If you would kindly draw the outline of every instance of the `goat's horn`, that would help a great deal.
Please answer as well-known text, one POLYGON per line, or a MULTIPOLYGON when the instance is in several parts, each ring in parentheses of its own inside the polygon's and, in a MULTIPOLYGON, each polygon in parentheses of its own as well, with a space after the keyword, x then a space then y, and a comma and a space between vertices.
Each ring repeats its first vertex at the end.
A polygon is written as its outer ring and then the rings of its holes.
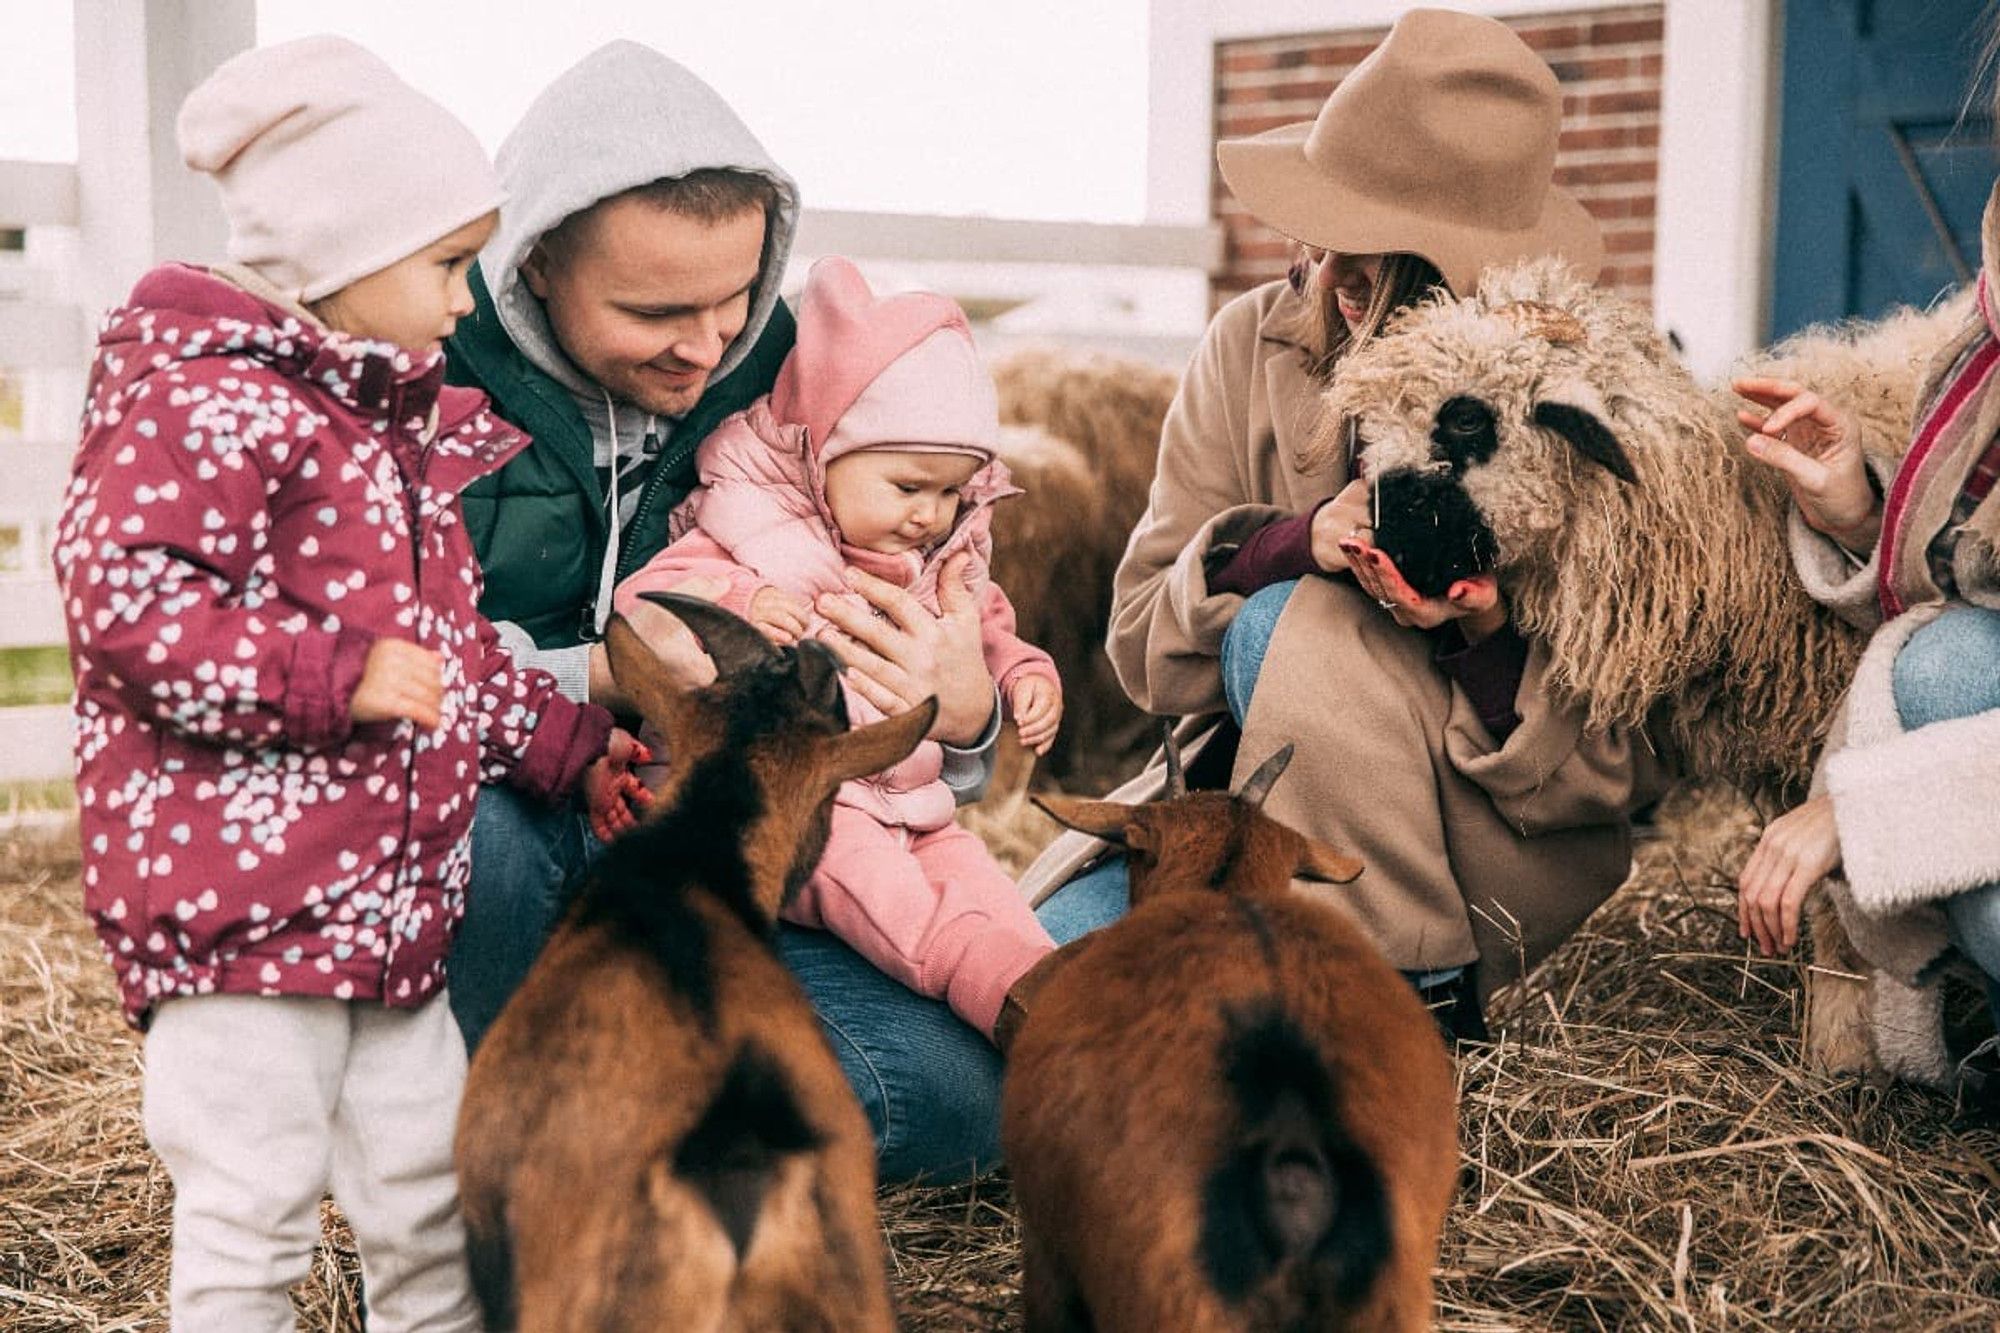
POLYGON ((1287 743, 1263 762, 1246 780, 1237 793, 1238 797, 1254 808, 1261 806, 1280 775, 1284 772, 1293 756, 1294 748, 1293 743, 1287 743))
POLYGON ((1539 337, 1553 344, 1577 344, 1586 341, 1586 331, 1580 320, 1573 314, 1549 303, 1530 300, 1518 300, 1496 308, 1494 313, 1510 322, 1523 332, 1539 337))
POLYGON ((1179 747, 1174 734, 1174 723, 1170 720, 1162 720, 1163 744, 1166 766, 1166 799, 1175 799, 1187 794, 1187 787, 1179 747))
POLYGON ((670 611, 701 639, 703 646, 715 663, 719 675, 727 676, 742 668, 774 659, 780 650, 748 622, 709 601, 673 592, 645 592, 641 597, 670 611))

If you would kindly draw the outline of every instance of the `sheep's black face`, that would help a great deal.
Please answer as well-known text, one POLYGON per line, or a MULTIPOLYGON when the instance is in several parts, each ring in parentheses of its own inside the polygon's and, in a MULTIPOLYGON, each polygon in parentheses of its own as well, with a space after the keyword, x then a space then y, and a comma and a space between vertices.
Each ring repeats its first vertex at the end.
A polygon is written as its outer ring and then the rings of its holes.
POLYGON ((1449 462, 1454 475, 1462 475, 1469 466, 1489 460, 1498 449, 1498 436, 1495 416, 1486 403, 1472 397, 1458 396, 1448 400, 1439 408, 1431 435, 1440 457, 1449 462))
POLYGON ((1377 511, 1374 544, 1392 559, 1402 575, 1418 593, 1428 598, 1443 596, 1455 581, 1493 569, 1498 559, 1498 541, 1453 473, 1399 469, 1383 473, 1374 483, 1377 511))

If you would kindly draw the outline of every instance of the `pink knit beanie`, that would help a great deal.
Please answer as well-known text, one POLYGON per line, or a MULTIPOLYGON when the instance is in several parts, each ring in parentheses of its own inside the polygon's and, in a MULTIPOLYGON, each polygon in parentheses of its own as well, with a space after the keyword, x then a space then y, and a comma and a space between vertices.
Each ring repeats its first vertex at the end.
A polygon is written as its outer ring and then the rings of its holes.
POLYGON ((404 82, 378 57, 345 38, 323 34, 247 51, 227 61, 189 95, 178 114, 177 134, 185 164, 216 179, 230 228, 229 255, 303 302, 315 301, 401 260, 499 207, 505 194, 489 157, 470 130, 448 111, 404 82))
POLYGON ((996 397, 991 379, 978 357, 963 312, 951 298, 931 292, 904 292, 877 299, 850 260, 826 256, 813 265, 800 298, 796 345, 779 372, 771 394, 772 411, 780 421, 805 425, 823 463, 853 450, 874 447, 960 452, 991 459, 998 440, 996 397))

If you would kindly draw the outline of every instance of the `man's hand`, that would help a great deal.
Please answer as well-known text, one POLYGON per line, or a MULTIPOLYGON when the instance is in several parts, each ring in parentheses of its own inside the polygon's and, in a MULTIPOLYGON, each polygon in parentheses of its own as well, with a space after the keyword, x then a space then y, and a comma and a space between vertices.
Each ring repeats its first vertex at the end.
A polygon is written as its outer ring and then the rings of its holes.
POLYGON ((362 675, 349 700, 349 716, 354 723, 408 720, 427 732, 440 725, 443 690, 441 658, 438 653, 406 640, 379 638, 369 646, 362 675))
MULTIPOLYGON (((641 598, 623 616, 660 661, 671 679, 684 689, 700 688, 715 680, 715 666, 694 634, 671 612, 641 598)), ((611 672, 605 645, 601 642, 591 645, 589 665, 589 699, 622 716, 632 717, 636 711, 620 690, 611 672)), ((670 591, 714 602, 727 591, 727 583, 719 577, 695 576, 673 586, 670 591)))
POLYGON ((824 594, 816 607, 831 625, 821 636, 848 670, 847 681, 887 716, 904 712, 935 694, 940 709, 930 735, 947 744, 963 748, 980 738, 991 721, 995 695, 982 655, 978 606, 964 579, 970 555, 955 556, 940 572, 938 586, 942 614, 934 617, 904 589, 856 569, 847 570, 848 584, 887 619, 870 614, 838 595, 824 594))
POLYGON ((653 795, 632 770, 634 765, 650 761, 651 755, 647 748, 623 728, 614 728, 609 738, 606 753, 585 770, 581 792, 586 805, 593 833, 601 841, 608 841, 636 826, 641 815, 653 802, 653 795))

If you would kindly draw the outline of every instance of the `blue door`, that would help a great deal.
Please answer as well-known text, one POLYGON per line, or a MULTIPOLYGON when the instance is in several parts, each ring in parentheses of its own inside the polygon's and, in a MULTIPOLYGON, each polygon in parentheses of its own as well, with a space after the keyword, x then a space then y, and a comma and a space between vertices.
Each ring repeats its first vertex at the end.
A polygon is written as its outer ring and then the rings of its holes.
POLYGON ((1995 172, 1989 97, 1979 92, 1966 102, 1986 32, 1981 16, 1987 0, 1784 0, 1777 214, 1769 335, 1775 339, 1813 322, 1878 316, 1899 303, 1925 307, 1943 290, 1968 280, 1980 264, 1979 221, 1995 172))

